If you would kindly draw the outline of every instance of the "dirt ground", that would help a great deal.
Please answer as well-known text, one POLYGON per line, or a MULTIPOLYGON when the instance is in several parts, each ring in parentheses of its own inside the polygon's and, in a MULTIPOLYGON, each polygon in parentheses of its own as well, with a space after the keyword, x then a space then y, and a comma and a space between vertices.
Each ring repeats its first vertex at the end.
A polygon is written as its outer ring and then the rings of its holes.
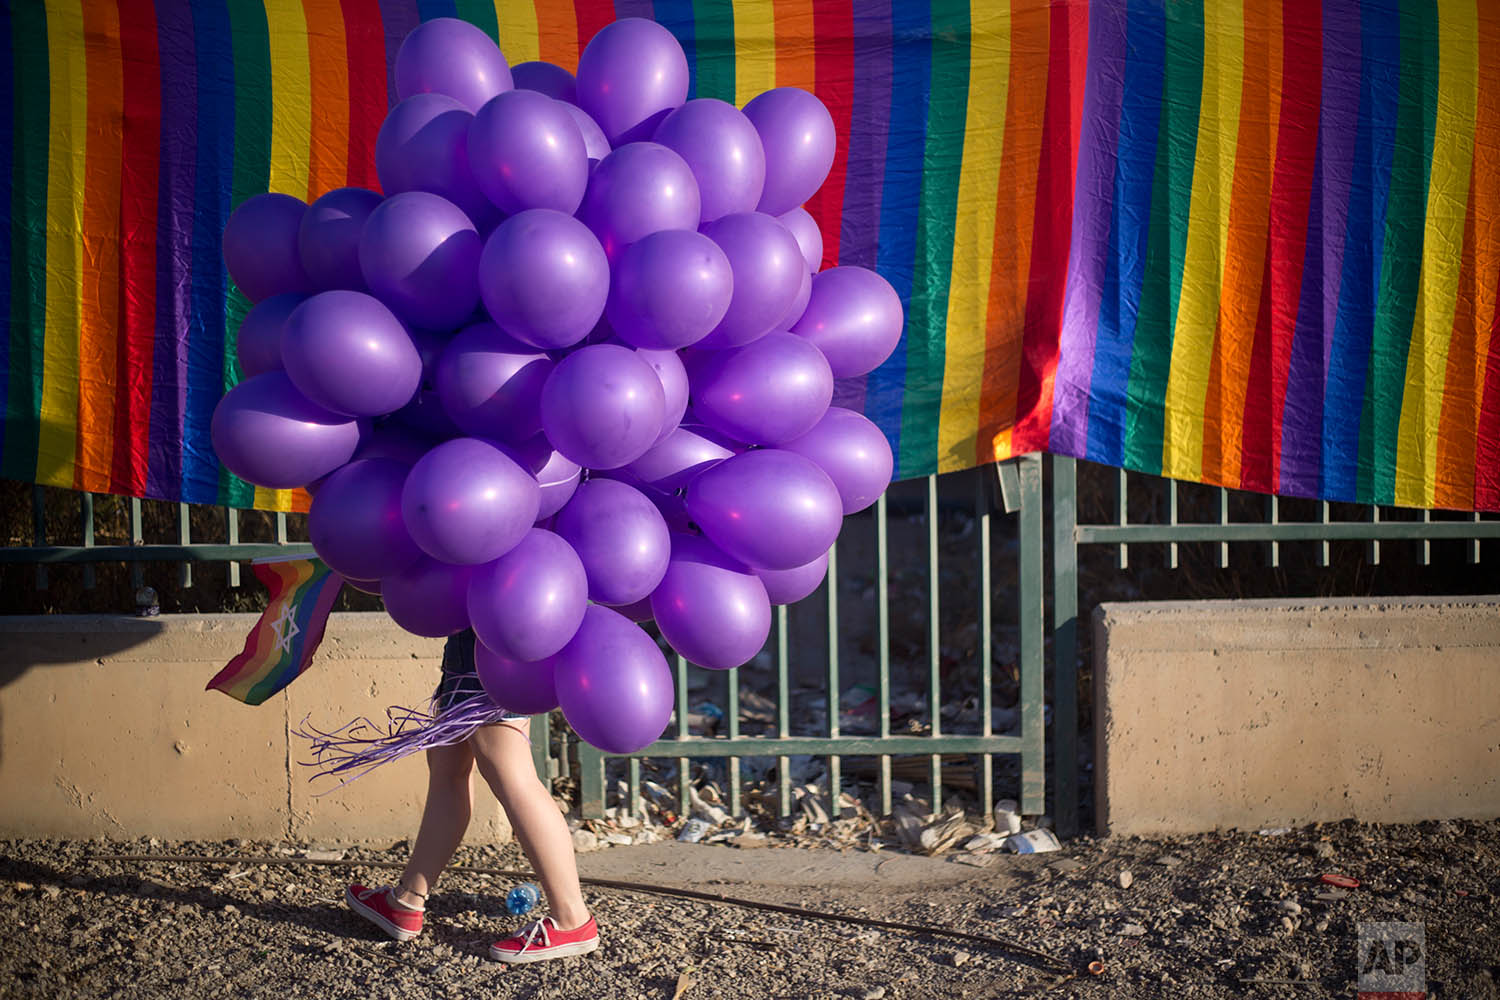
MULTIPOLYGON (((601 887, 584 890, 602 928, 603 946, 591 956, 511 969, 486 959, 487 944, 523 921, 505 914, 502 896, 518 879, 494 874, 449 872, 430 902, 427 929, 416 942, 393 943, 344 909, 343 886, 352 880, 380 883, 394 874, 375 863, 402 861, 405 847, 312 848, 296 844, 0 841, 0 895, 12 929, 0 939, 0 995, 8 997, 330 997, 869 998, 1072 996, 1106 998, 1353 997, 1358 921, 1402 921, 1425 925, 1427 996, 1479 1000, 1500 997, 1500 820, 1379 827, 1345 823, 1272 834, 1233 832, 1163 840, 1077 838, 1052 855, 997 855, 986 868, 885 850, 831 851, 773 835, 766 846, 752 849, 671 842, 601 850, 579 857, 584 877, 640 882, 993 936, 994 944, 601 887), (230 857, 215 863, 117 861, 109 855, 146 853, 230 857), (1071 971, 1064 975, 1006 942, 1053 956, 1071 971), (1325 872, 1354 876, 1360 886, 1343 890, 1320 880, 1325 872)), ((456 863, 487 869, 524 868, 517 847, 464 847, 456 863)))

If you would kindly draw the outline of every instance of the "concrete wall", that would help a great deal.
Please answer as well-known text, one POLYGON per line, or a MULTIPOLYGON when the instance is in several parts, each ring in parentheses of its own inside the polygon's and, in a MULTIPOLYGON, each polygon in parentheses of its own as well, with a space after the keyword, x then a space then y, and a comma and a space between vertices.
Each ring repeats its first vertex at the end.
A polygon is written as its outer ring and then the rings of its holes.
MULTIPOLYGON (((289 733, 305 720, 322 730, 334 729, 360 715, 383 721, 387 705, 424 706, 437 680, 442 642, 408 635, 382 614, 332 614, 323 643, 307 673, 275 697, 254 708, 203 686, 242 648, 256 614, 181 615, 147 619, 113 616, 0 616, 0 836, 303 839, 316 842, 387 841, 415 835, 426 786, 426 768, 419 756, 389 764, 341 789, 328 779, 308 784, 307 744, 289 733)), ((470 840, 509 839, 503 812, 478 777, 470 840)))
POLYGON ((1189 833, 1221 828, 1253 829, 1351 818, 1380 822, 1500 816, 1500 597, 1446 599, 1346 599, 1105 604, 1094 615, 1097 829, 1113 834, 1189 833))

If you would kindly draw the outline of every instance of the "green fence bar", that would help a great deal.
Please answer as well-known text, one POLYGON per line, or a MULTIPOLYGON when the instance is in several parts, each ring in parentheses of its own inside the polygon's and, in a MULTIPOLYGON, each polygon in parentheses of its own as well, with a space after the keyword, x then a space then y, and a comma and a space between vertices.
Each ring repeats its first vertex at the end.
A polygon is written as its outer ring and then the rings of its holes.
MULTIPOLYGON (((839 717, 841 706, 838 611, 838 578, 837 541, 828 551, 828 566, 825 578, 827 609, 827 734, 830 740, 837 740, 840 735, 839 717)), ((841 774, 840 757, 831 753, 827 759, 829 815, 836 820, 840 814, 841 774)))
MULTIPOLYGON (((937 478, 934 474, 927 477, 927 525, 929 600, 928 641, 929 663, 928 687, 931 734, 935 740, 941 737, 940 653, 941 639, 939 559, 937 478)), ((942 812, 942 757, 939 749, 929 757, 929 771, 933 812, 942 812)))
MULTIPOLYGON (((777 671, 777 736, 782 739, 791 737, 789 686, 789 610, 787 606, 781 605, 776 608, 777 651, 776 657, 777 671)), ((792 798, 789 778, 790 770, 790 756, 782 755, 777 758, 778 778, 778 817, 784 818, 790 815, 792 798)))
MULTIPOLYGON (((886 495, 882 494, 876 503, 877 561, 877 639, 878 671, 877 686, 878 734, 883 739, 890 737, 890 693, 889 676, 890 664, 889 573, 887 503, 886 495)), ((891 782, 892 775, 890 754, 879 757, 879 791, 882 816, 892 812, 891 782)))
POLYGON ((1043 631, 1045 626, 1043 588, 1043 486, 1040 454, 1030 454, 1017 459, 1021 494, 1018 577, 1020 582, 1019 606, 1021 742, 1021 808, 1023 813, 1033 815, 1043 813, 1045 806, 1045 725, 1043 675, 1043 631))
MULTIPOLYGON (((39 550, 47 548, 47 537, 43 486, 34 486, 32 492, 33 536, 35 548, 39 550)), ((47 590, 49 582, 47 567, 39 559, 35 571, 35 585, 37 590, 47 590)))
MULTIPOLYGON (((993 649, 991 592, 992 582, 990 533, 991 529, 989 499, 985 484, 988 477, 976 475, 975 508, 979 537, 979 625, 977 652, 979 661, 981 720, 981 735, 987 737, 993 734, 993 708, 992 671, 993 649)), ((984 816, 990 816, 993 809, 993 754, 985 753, 981 759, 981 808, 984 816)))
MULTIPOLYGON (((85 491, 80 493, 80 525, 84 548, 93 548, 95 540, 94 521, 94 494, 85 491)), ((94 589, 96 585, 96 576, 93 562, 86 562, 83 567, 82 581, 84 589, 94 589)))
POLYGON ((1077 834, 1079 822, 1077 740, 1078 734, 1077 691, 1077 611, 1078 589, 1076 526, 1076 460, 1055 456, 1052 460, 1053 498, 1053 657, 1054 667, 1053 705, 1054 817, 1058 832, 1067 837, 1077 834))

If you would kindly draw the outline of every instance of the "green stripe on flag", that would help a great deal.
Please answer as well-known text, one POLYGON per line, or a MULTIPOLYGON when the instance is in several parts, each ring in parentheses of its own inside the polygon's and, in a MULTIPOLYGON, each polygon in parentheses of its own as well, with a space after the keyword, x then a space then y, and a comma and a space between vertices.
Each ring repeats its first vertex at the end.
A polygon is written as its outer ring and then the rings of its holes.
POLYGON ((696 92, 694 96, 698 98, 715 98, 731 104, 735 103, 736 75, 733 6, 731 0, 695 0, 693 6, 696 67, 696 92))

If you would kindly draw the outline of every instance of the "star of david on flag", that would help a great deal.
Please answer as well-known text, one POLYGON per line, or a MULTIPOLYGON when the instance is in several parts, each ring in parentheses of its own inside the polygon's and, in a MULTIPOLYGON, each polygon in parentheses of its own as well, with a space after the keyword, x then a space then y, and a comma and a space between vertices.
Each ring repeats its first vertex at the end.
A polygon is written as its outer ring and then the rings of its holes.
POLYGON ((258 705, 305 672, 324 634, 327 617, 343 585, 343 578, 316 557, 293 556, 254 561, 251 568, 270 591, 268 606, 247 637, 243 651, 233 659, 208 683, 206 690, 218 690, 249 705, 258 705))

